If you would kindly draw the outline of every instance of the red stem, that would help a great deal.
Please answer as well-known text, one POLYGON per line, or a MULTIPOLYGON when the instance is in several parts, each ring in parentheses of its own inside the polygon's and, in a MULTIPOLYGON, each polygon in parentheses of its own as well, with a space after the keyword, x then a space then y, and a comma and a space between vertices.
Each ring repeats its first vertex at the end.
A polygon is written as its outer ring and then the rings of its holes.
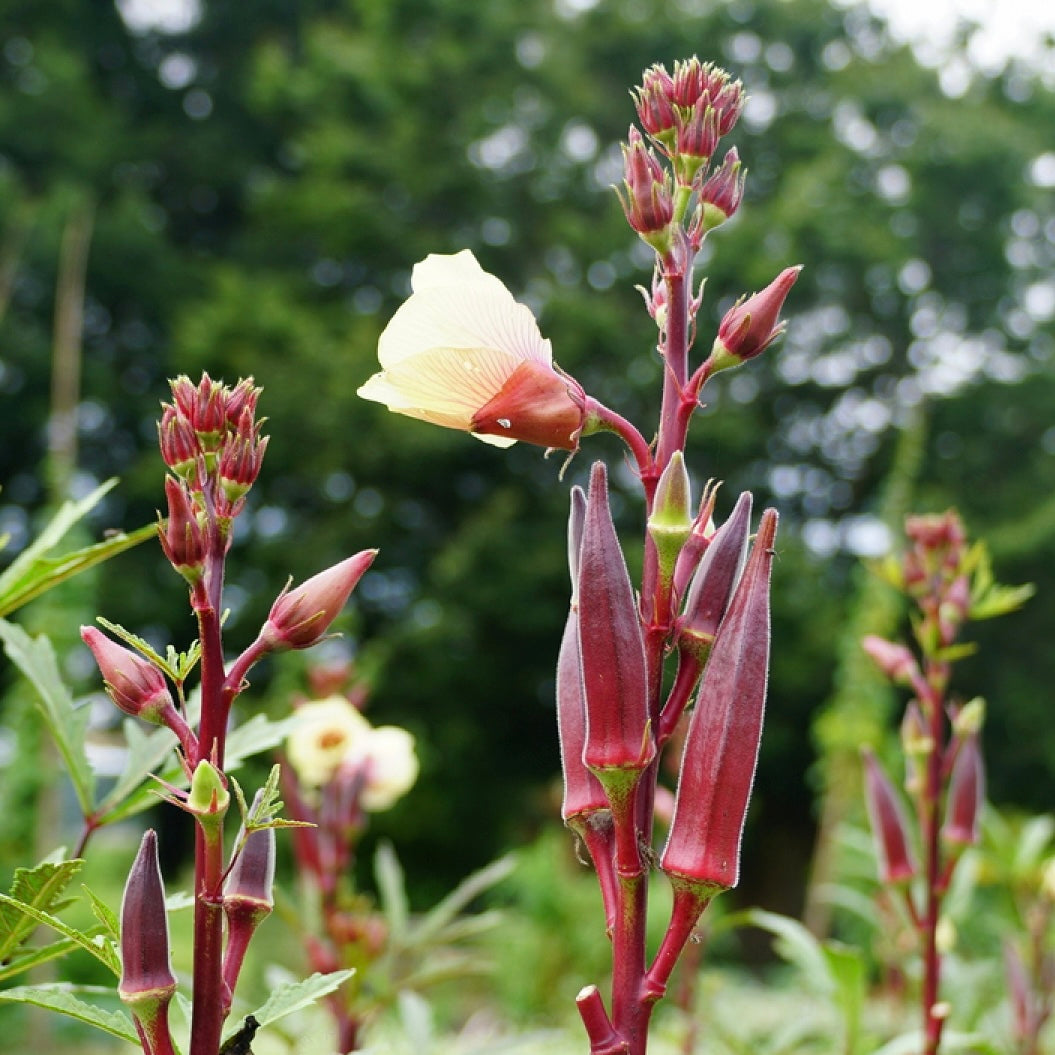
POLYGON ((200 824, 196 827, 195 861, 195 893, 192 1015, 190 1055, 218 1055, 224 1017, 224 1005, 229 1006, 229 999, 223 994, 222 955, 223 923, 222 898, 223 856, 222 821, 219 821, 208 837, 200 824))

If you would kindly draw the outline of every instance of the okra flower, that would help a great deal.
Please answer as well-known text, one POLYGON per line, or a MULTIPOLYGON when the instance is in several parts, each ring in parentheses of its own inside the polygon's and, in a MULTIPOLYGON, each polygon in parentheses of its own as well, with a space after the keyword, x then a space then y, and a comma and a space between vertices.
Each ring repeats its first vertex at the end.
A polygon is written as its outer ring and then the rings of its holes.
POLYGON ((379 812, 390 808, 416 781, 419 768, 412 735, 404 729, 394 726, 374 727, 344 696, 334 697, 302 704, 296 712, 297 722, 287 741, 286 754, 303 787, 315 788, 345 779, 357 782, 359 805, 368 812, 379 812))
POLYGON ((411 296, 397 311, 380 337, 378 355, 382 371, 369 379, 357 392, 361 397, 385 404, 392 411, 443 426, 470 432, 485 442, 505 448, 517 440, 574 451, 587 417, 587 398, 580 385, 553 365, 551 343, 543 338, 529 309, 518 302, 497 278, 483 270, 468 249, 453 255, 431 255, 413 267, 411 296))

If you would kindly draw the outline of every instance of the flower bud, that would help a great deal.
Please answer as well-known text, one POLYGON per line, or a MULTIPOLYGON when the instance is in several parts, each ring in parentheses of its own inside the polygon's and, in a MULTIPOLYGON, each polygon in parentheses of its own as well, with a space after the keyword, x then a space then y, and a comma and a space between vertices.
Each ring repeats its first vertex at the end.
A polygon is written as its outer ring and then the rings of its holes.
POLYGON ((623 147, 624 163, 624 188, 622 192, 617 191, 628 223, 653 248, 661 252, 670 246, 670 230, 674 208, 669 176, 655 155, 646 145, 636 128, 631 127, 628 134, 628 143, 623 147))
POLYGON ((607 479, 604 464, 597 462, 592 469, 580 557, 579 582, 579 632, 588 728, 583 762, 603 780, 606 771, 637 773, 646 768, 655 753, 647 713, 647 678, 640 622, 631 584, 609 509, 607 479))
POLYGON ((713 229, 725 222, 738 210, 743 197, 746 178, 746 173, 743 169, 735 146, 727 152, 721 165, 709 175, 700 187, 698 196, 699 206, 699 225, 704 233, 713 229))
POLYGON ((235 430, 225 440, 220 452, 217 467, 222 496, 225 500, 226 508, 220 511, 221 515, 234 515, 239 508, 238 504, 255 482, 259 474, 269 437, 259 435, 259 426, 254 422, 251 412, 246 408, 235 430))
POLYGON ((670 831, 660 865, 676 884, 691 886, 695 891, 710 893, 737 885, 741 838, 756 767, 764 713, 768 673, 770 625, 769 582, 777 524, 777 511, 770 509, 763 514, 754 547, 715 640, 686 735, 670 831))
POLYGON ((219 382, 215 382, 204 372, 200 383, 196 386, 184 374, 170 382, 175 405, 180 414, 188 421, 195 432, 203 450, 207 453, 216 452, 223 437, 226 423, 224 386, 219 382))
POLYGON ((159 444, 163 460, 170 469, 181 479, 189 481, 195 476, 201 451, 196 434, 189 422, 172 407, 165 405, 158 426, 159 444))
POLYGON ((906 882, 915 876, 917 868, 909 842, 907 821, 900 798, 870 749, 864 749, 866 804, 875 844, 881 881, 886 884, 906 882))
MULTIPOLYGON (((258 926, 273 910, 273 885, 276 851, 275 828, 255 829, 246 835, 244 825, 239 831, 235 846, 241 849, 231 866, 224 885, 223 906, 228 925, 227 942, 224 953, 223 976, 228 992, 233 993, 249 941, 258 926)), ((254 802, 255 807, 262 793, 258 792, 254 802)))
POLYGON ((682 616, 679 622, 678 648, 692 653, 702 660, 706 658, 728 605, 744 565, 747 549, 752 503, 751 493, 744 491, 740 496, 729 518, 713 536, 689 587, 682 616))
POLYGON ((478 436, 494 436, 531 443, 548 448, 578 450, 580 434, 586 421, 586 394, 578 382, 551 365, 528 358, 516 368, 493 397, 471 416, 471 431, 478 436))
POLYGON ((676 138, 674 166, 679 184, 686 187, 692 186, 697 176, 710 159, 719 142, 718 113, 711 105, 709 97, 704 95, 687 111, 678 110, 676 118, 676 138))
POLYGON ((80 631, 82 639, 92 652, 104 679, 106 691, 117 706, 125 713, 158 724, 168 724, 168 719, 176 713, 165 677, 157 667, 139 654, 117 643, 92 626, 81 626, 80 631))
POLYGON ((952 716, 952 728, 955 735, 961 737, 976 735, 980 732, 984 724, 986 705, 983 697, 974 697, 955 712, 952 716))
POLYGON ((945 817, 941 832, 943 839, 950 844, 961 846, 977 844, 979 836, 979 819, 984 800, 985 772, 978 734, 967 735, 961 742, 953 763, 946 800, 945 817))
POLYGON ((206 552, 206 539, 187 485, 171 476, 165 476, 165 487, 168 506, 168 519, 159 523, 159 539, 166 558, 191 586, 199 581, 204 571, 206 552))
POLYGON ((676 116, 672 99, 674 84, 673 79, 660 63, 645 70, 641 86, 633 90, 632 94, 640 123, 652 139, 658 143, 665 152, 669 153, 674 145, 676 116))
POLYGON ((658 480, 651 514, 646 527, 658 553, 660 576, 665 583, 671 581, 679 552, 691 533, 692 526, 691 505, 691 486, 682 451, 675 451, 658 480))
POLYGON ((261 631, 261 636, 272 649, 302 649, 310 647, 322 640, 330 626, 340 613, 353 590, 376 556, 377 549, 362 551, 315 575, 293 590, 284 589, 273 605, 268 618, 261 631))
POLYGON ((920 675, 918 664, 912 652, 905 646, 871 634, 865 636, 861 643, 864 650, 876 664, 885 676, 898 685, 910 686, 920 675))
POLYGON ((120 941, 122 960, 122 971, 118 989, 119 998, 129 1006, 141 1033, 150 1043, 149 1051, 158 1050, 158 1038, 168 1031, 168 1006, 178 985, 169 963, 169 936, 164 887, 158 859, 156 832, 149 830, 143 836, 140 847, 127 879, 122 900, 120 941))
POLYGON ((801 270, 800 266, 787 268, 763 290, 738 302, 723 318, 709 358, 715 371, 734 366, 758 355, 784 331, 786 324, 778 320, 781 309, 801 270))

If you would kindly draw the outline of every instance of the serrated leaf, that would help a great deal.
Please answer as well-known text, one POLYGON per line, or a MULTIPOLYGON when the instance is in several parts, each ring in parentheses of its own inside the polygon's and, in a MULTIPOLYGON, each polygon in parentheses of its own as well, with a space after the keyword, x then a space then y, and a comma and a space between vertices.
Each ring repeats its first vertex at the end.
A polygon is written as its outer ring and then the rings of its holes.
POLYGON ((89 900, 93 913, 102 926, 104 933, 115 941, 119 941, 120 933, 120 926, 117 916, 106 903, 101 900, 90 888, 82 884, 82 888, 89 900))
POLYGON ((0 912, 4 907, 12 908, 40 924, 45 925, 73 941, 81 948, 88 952, 111 970, 118 977, 121 972, 118 956, 106 937, 94 930, 83 932, 68 924, 56 916, 25 903, 16 900, 5 894, 0 894, 0 912))
POLYGON ((9 658, 27 678, 36 690, 35 697, 40 712, 62 757, 72 782, 83 815, 88 816, 92 812, 95 782, 85 749, 85 736, 90 715, 87 707, 75 708, 73 699, 60 674, 55 654, 49 639, 42 635, 34 639, 17 625, 0 618, 0 637, 9 658))
POLYGON ((121 640, 133 650, 138 652, 154 665, 165 672, 171 679, 176 680, 175 668, 170 667, 168 660, 160 655, 148 641, 123 627, 101 616, 97 616, 96 621, 113 635, 121 640))
MULTIPOLYGON (((286 1016, 312 1004, 320 998, 334 991, 355 974, 355 970, 342 970, 326 974, 316 973, 303 980, 279 985, 259 1008, 251 1013, 258 1023, 260 1027, 264 1027, 286 1016)), ((240 1029, 242 1018, 229 1023, 225 1038, 240 1029)))
POLYGON ((380 904, 394 942, 401 944, 406 933, 409 914, 408 902, 405 887, 404 873, 391 843, 384 841, 378 845, 374 860, 374 869, 378 890, 380 904))
MULTIPOLYGON (((45 861, 32 868, 18 868, 14 875, 10 895, 3 895, 17 906, 26 905, 44 911, 57 908, 59 899, 72 879, 81 869, 84 861, 78 860, 59 862, 45 861)), ((8 960, 14 952, 36 929, 36 923, 19 908, 13 908, 4 902, 0 907, 0 962, 8 960)))
POLYGON ((95 1006, 80 999, 76 994, 80 992, 91 993, 110 993, 111 991, 93 987, 76 987, 62 982, 51 985, 17 987, 0 991, 0 1002, 26 1003, 53 1011, 70 1017, 137 1045, 139 1040, 131 1020, 127 1014, 120 1010, 110 1011, 95 1006))
POLYGON ((16 954, 11 958, 0 961, 0 984, 39 965, 64 956, 77 947, 77 943, 64 938, 45 946, 26 949, 16 954))

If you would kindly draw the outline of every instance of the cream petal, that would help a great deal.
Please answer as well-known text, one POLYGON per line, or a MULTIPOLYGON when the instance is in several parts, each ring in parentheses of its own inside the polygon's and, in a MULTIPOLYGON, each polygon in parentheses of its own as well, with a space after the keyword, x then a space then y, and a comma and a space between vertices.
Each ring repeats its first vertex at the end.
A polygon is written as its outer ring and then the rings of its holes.
POLYGON ((380 337, 378 355, 381 366, 390 368, 402 360, 433 348, 496 348, 515 355, 519 361, 531 358, 551 365, 552 355, 550 343, 542 337, 534 317, 526 306, 517 303, 509 292, 496 281, 497 290, 479 282, 456 286, 434 286, 413 294, 397 311, 380 337))
POLYGON ((471 251, 466 249, 452 255, 438 254, 429 254, 425 259, 414 266, 411 281, 412 291, 419 292, 432 287, 455 286, 476 282, 481 282, 505 291, 504 285, 494 276, 485 271, 480 265, 471 251))

